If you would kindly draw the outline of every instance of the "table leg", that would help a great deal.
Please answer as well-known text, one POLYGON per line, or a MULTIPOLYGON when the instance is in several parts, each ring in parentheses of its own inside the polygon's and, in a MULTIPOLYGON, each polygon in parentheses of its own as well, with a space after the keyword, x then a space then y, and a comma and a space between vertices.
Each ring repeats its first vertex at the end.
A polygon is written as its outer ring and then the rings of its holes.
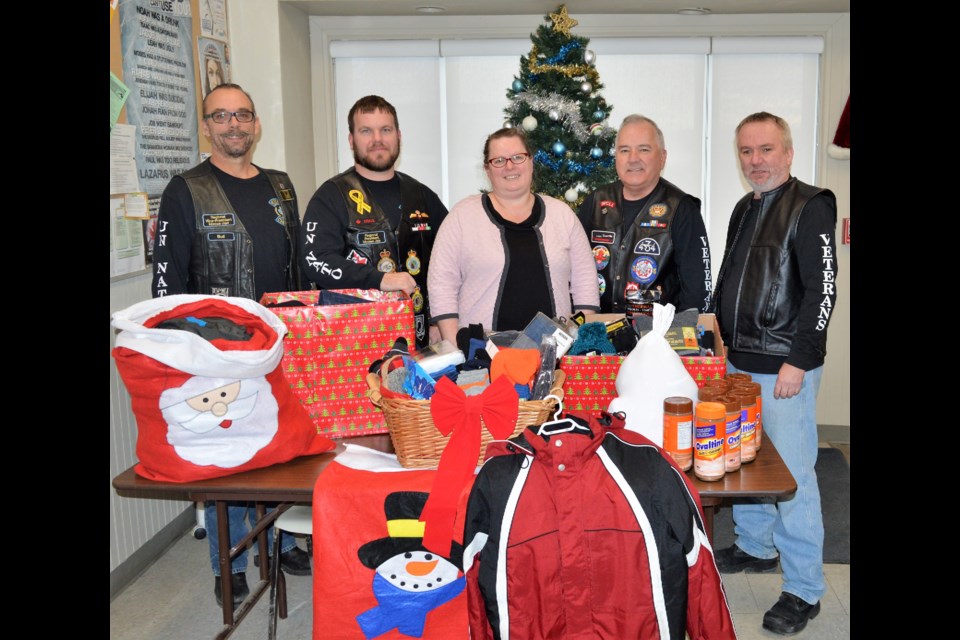
POLYGON ((232 568, 230 555, 231 551, 227 502, 223 500, 217 500, 215 504, 217 513, 217 533, 219 544, 219 559, 221 582, 223 620, 224 624, 232 627, 234 623, 234 613, 231 574, 232 568))
POLYGON ((713 531, 714 519, 716 508, 720 503, 720 499, 701 498, 701 503, 703 508, 704 518, 704 526, 706 530, 707 537, 712 548, 713 542, 713 531))

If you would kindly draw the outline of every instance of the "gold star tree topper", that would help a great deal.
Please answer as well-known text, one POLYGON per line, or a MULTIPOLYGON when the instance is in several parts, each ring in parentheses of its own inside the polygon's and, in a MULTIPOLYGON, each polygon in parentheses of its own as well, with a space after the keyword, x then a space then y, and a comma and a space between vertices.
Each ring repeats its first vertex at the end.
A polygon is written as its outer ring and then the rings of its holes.
POLYGON ((554 24, 553 26, 553 30, 567 36, 570 36, 570 30, 574 27, 578 25, 578 21, 569 17, 567 7, 562 5, 559 13, 550 13, 549 15, 554 24))

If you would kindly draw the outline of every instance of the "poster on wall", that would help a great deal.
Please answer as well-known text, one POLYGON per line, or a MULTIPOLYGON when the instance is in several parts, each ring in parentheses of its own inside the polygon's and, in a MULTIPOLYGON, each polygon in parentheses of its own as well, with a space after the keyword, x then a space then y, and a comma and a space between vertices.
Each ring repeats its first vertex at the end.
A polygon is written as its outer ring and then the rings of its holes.
POLYGON ((143 239, 140 234, 141 221, 127 218, 124 200, 123 196, 110 196, 110 223, 111 227, 110 242, 110 273, 111 277, 142 271, 145 267, 143 239))
POLYGON ((231 82, 230 72, 229 49, 225 43, 216 40, 200 37, 198 41, 198 48, 201 64, 201 79, 204 98, 214 88, 222 84, 231 82))
POLYGON ((225 0, 199 0, 200 16, 200 31, 201 35, 226 40, 227 36, 225 0))
POLYGON ((160 194, 170 179, 198 163, 198 135, 191 9, 189 0, 130 0, 119 5, 124 80, 131 89, 126 103, 128 123, 136 127, 136 162, 141 189, 150 194, 160 194))
POLYGON ((154 243, 156 235, 158 211, 159 209, 160 196, 151 196, 148 200, 149 219, 142 222, 143 240, 145 252, 144 260, 146 265, 151 265, 153 257, 154 243))

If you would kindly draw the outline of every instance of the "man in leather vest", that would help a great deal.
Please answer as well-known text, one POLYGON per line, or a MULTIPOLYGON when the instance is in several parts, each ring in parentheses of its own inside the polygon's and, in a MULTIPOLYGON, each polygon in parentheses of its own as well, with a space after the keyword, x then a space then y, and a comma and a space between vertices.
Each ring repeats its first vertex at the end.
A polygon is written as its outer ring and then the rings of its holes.
POLYGON ((820 496, 815 470, 818 442, 815 402, 826 352, 827 327, 836 301, 836 198, 831 191, 804 184, 789 174, 794 154, 789 125, 781 118, 763 111, 746 117, 736 129, 736 143, 742 171, 753 190, 736 204, 728 226, 725 256, 718 275, 713 304, 727 349, 727 372, 747 372, 762 386, 762 437, 771 439, 798 484, 796 495, 785 501, 733 505, 733 518, 737 536, 734 545, 715 553, 721 573, 775 571, 779 555, 783 582, 779 601, 763 616, 763 628, 787 635, 801 631, 820 611, 820 599, 825 591, 822 563, 823 529, 820 496))
MULTIPOLYGON (((152 297, 185 293, 242 297, 259 301, 265 292, 304 290, 308 285, 301 277, 297 240, 299 217, 295 190, 287 173, 253 165, 253 146, 262 129, 251 96, 238 85, 230 83, 213 87, 203 102, 202 132, 211 144, 211 158, 173 178, 161 196, 154 244, 152 297)), ((310 575, 309 554, 298 548, 292 535, 284 533, 281 539, 281 568, 294 575, 310 575)), ((205 508, 205 525, 209 532, 210 559, 215 578, 215 599, 222 604, 216 510, 212 501, 205 508)), ((228 506, 231 544, 235 544, 250 531, 247 523, 257 520, 253 507, 240 502, 228 506)), ((231 582, 233 605, 239 605, 250 592, 246 582, 247 552, 233 560, 231 582)))
POLYGON ((308 204, 301 229, 302 267, 306 277, 320 289, 356 288, 406 292, 412 297, 417 349, 440 340, 438 328, 430 322, 427 276, 431 251, 437 231, 448 211, 432 189, 393 168, 400 154, 401 135, 395 108, 380 96, 371 95, 359 99, 348 113, 349 139, 355 162, 353 167, 329 179, 321 185, 308 204))
POLYGON ((709 302, 712 283, 708 237, 700 211, 700 201, 660 177, 667 155, 661 130, 651 119, 635 114, 625 117, 619 129, 615 149, 615 164, 619 180, 597 189, 585 199, 578 213, 592 247, 598 272, 601 312, 652 315, 653 303, 673 304, 678 311, 694 308, 704 312, 709 302))

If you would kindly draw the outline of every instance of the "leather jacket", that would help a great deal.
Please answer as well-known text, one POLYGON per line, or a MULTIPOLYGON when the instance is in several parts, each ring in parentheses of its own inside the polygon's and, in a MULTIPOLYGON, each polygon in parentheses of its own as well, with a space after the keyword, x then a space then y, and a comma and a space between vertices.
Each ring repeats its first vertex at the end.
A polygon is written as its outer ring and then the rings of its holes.
MULTIPOLYGON (((189 189, 194 201, 196 225, 189 268, 195 287, 194 293, 242 297, 254 299, 256 295, 253 256, 253 242, 213 173, 208 160, 181 174, 189 189)), ((286 269, 287 289, 294 291, 301 288, 296 244, 299 222, 296 198, 289 176, 284 172, 258 167, 267 177, 283 210, 290 257, 286 269)))

